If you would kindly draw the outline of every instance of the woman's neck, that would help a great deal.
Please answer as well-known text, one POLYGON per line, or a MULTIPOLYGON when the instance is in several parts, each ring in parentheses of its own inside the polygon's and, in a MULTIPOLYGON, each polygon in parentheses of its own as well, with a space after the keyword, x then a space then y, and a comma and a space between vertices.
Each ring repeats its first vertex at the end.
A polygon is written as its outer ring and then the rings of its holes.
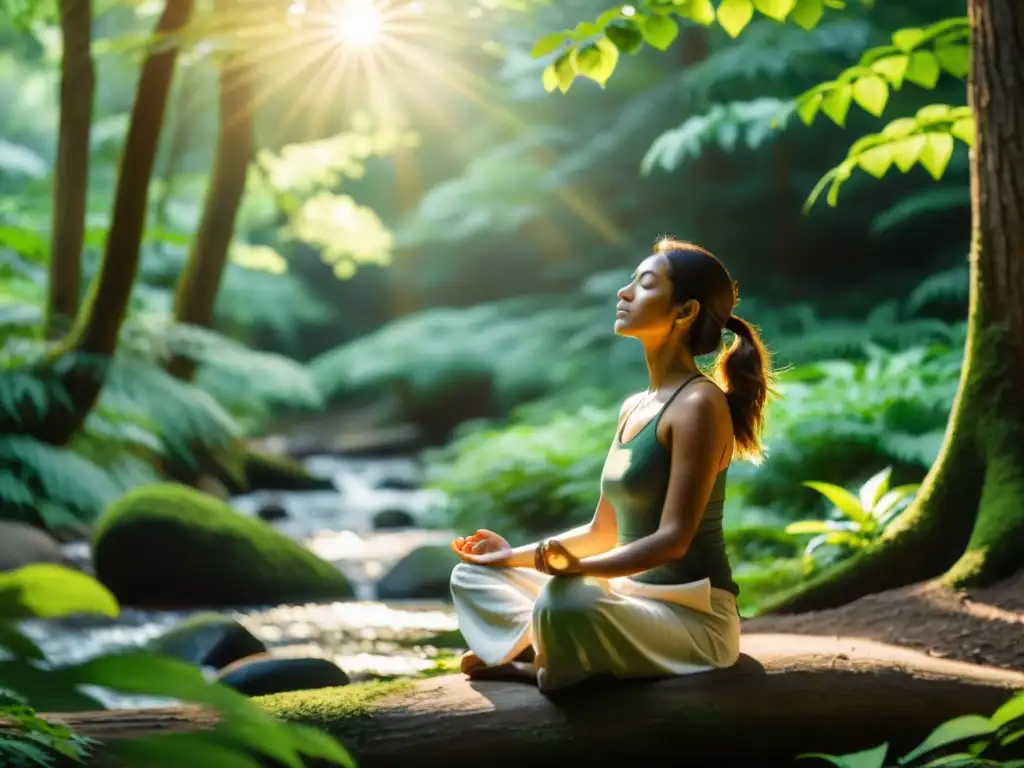
POLYGON ((654 348, 645 348, 645 354, 649 377, 649 391, 653 392, 670 385, 677 385, 696 374, 699 370, 693 357, 685 348, 681 349, 677 346, 667 344, 654 348))

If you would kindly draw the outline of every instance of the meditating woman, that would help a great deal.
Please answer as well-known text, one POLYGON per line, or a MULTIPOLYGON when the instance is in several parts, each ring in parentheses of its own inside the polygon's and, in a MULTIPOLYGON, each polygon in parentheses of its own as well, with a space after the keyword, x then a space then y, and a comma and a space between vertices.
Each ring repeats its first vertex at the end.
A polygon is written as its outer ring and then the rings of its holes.
POLYGON ((591 523, 540 543, 514 548, 496 533, 484 529, 451 542, 462 561, 451 576, 451 589, 460 627, 470 649, 462 659, 462 670, 473 678, 522 677, 535 681, 543 691, 555 691, 600 674, 623 678, 680 675, 732 666, 739 656, 740 621, 736 601, 737 591, 726 553, 722 525, 727 470, 733 457, 760 461, 764 407, 772 378, 768 357, 755 329, 732 314, 738 295, 729 271, 713 255, 694 245, 663 239, 635 271, 629 284, 619 291, 614 332, 642 342, 649 374, 648 390, 626 399, 600 481, 600 498, 591 523), (726 328, 736 339, 718 356, 714 382, 700 372, 694 358, 718 350, 726 328))

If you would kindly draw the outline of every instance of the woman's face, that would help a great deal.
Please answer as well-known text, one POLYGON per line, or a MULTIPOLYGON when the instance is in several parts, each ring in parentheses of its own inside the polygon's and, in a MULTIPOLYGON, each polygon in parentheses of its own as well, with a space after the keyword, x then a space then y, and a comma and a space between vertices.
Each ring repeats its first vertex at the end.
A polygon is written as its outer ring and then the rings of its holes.
POLYGON ((633 273, 630 283, 619 290, 617 294, 618 302, 614 330, 617 335, 635 338, 651 337, 664 339, 676 325, 676 321, 682 313, 683 322, 678 325, 682 331, 691 323, 696 313, 696 302, 688 302, 682 306, 677 305, 674 298, 674 287, 670 276, 668 260, 661 254, 653 254, 642 261, 633 273))

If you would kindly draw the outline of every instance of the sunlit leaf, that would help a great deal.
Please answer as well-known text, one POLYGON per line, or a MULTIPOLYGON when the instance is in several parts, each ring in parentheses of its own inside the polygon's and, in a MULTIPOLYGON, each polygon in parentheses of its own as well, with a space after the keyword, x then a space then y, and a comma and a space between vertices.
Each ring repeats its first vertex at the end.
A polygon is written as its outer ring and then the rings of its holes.
POLYGON ((613 44, 603 37, 595 43, 587 44, 578 49, 576 57, 576 65, 580 74, 593 80, 603 87, 614 72, 619 56, 619 51, 613 44))
POLYGON ((544 68, 542 75, 542 84, 546 92, 550 93, 559 87, 560 80, 554 63, 553 63, 544 68))
POLYGON ((937 46, 935 54, 940 66, 955 77, 962 78, 966 77, 970 70, 971 53, 969 45, 957 45, 937 46))
POLYGON ((678 36, 679 30, 678 24, 673 17, 662 15, 653 15, 644 20, 641 29, 644 40, 653 47, 662 51, 667 50, 678 36))
POLYGON ((631 19, 620 19, 609 24, 605 30, 606 37, 620 52, 630 55, 637 53, 642 47, 644 38, 635 21, 631 19))
POLYGON ((818 24, 822 17, 824 12, 824 3, 820 0, 798 0, 793 10, 787 18, 806 30, 812 29, 818 24))
POLYGON ((554 52, 563 46, 566 40, 566 34, 562 32, 547 35, 536 42, 531 52, 531 58, 540 58, 554 52))
POLYGON ((722 0, 717 10, 717 19, 722 28, 733 38, 737 37, 750 22, 754 13, 754 7, 751 0, 722 0))
POLYGON ((938 81, 941 72, 937 58, 931 51, 914 51, 910 56, 905 74, 906 80, 925 88, 934 88, 938 81))
POLYGON ((840 756, 836 756, 817 753, 799 755, 799 759, 816 759, 825 761, 838 768, 884 768, 889 745, 884 743, 872 749, 840 756))
POLYGON ((991 717, 990 721, 995 728, 1000 728, 1010 723, 1019 718, 1024 718, 1024 692, 1019 692, 1012 697, 1005 703, 999 707, 991 717))
POLYGON ((929 133, 925 138, 925 144, 919 154, 918 161, 931 175, 936 181, 942 177, 952 156, 954 148, 954 140, 951 134, 945 133, 929 133))
POLYGON ((881 498, 889 489, 889 484, 892 471, 892 467, 886 467, 868 479, 861 487, 859 491, 859 499, 862 508, 866 510, 873 510, 881 498))
POLYGON ((117 601, 105 587, 93 578, 76 570, 53 564, 32 564, 10 572, 0 574, 0 617, 14 619, 31 617, 56 618, 77 614, 98 614, 114 618, 120 613, 117 601))
POLYGON ((881 179, 889 169, 893 163, 893 153, 891 145, 882 145, 880 146, 871 148, 862 152, 857 155, 857 160, 858 164, 862 169, 876 178, 881 179))
POLYGON ((900 171, 905 172, 909 171, 917 162, 926 145, 926 137, 922 135, 914 135, 892 143, 894 163, 900 171))
POLYGON ((950 128, 950 134, 969 146, 973 147, 975 140, 975 122, 973 118, 967 118, 955 121, 950 128))
POLYGON ((843 515, 856 522, 863 522, 867 520, 867 512, 862 507, 858 498, 844 488, 833 484, 814 481, 808 481, 802 484, 816 491, 822 495, 838 509, 843 515))
POLYGON ((913 750, 899 759, 900 765, 904 765, 933 750, 964 740, 992 734, 997 729, 990 719, 979 715, 967 715, 951 719, 940 725, 913 750))
POLYGON ((887 79, 896 89, 902 85, 909 62, 908 56, 903 54, 885 56, 873 62, 870 66, 872 70, 877 72, 887 79))
POLYGON ((754 0, 754 5, 757 10, 764 15, 776 21, 784 21, 790 12, 793 11, 797 4, 797 0, 754 0))
POLYGON ((860 77, 853 85, 852 94, 854 99, 861 107, 874 116, 880 116, 884 111, 889 95, 889 88, 885 80, 879 76, 860 77))
POLYGON ((893 44, 905 52, 909 52, 926 39, 926 34, 925 30, 918 28, 908 28, 899 30, 892 34, 892 38, 893 44))
POLYGON ((824 97, 821 104, 821 111, 841 127, 843 127, 852 101, 853 89, 852 84, 844 83, 830 90, 824 97))

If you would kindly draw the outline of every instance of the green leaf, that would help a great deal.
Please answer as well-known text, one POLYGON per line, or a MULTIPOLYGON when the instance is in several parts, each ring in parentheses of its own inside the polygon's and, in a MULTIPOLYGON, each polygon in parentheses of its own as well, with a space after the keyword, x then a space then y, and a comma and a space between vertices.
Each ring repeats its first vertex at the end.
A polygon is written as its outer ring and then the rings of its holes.
POLYGON ((883 177, 893 163, 893 154, 891 145, 882 145, 868 149, 857 155, 857 162, 860 167, 874 177, 879 179, 883 177))
POLYGON ((962 740, 991 735, 996 729, 990 719, 979 715, 967 715, 952 719, 940 725, 922 742, 913 750, 902 757, 898 761, 900 765, 904 765, 926 753, 962 740))
POLYGON ((945 133, 928 133, 926 137, 925 144, 920 153, 918 159, 919 163, 928 171, 935 180, 939 180, 944 173, 952 156, 954 148, 954 140, 951 134, 945 133))
POLYGON ((620 52, 630 55, 637 53, 643 45, 643 36, 635 21, 619 19, 609 24, 605 31, 606 36, 620 52))
POLYGON ((261 762, 253 756, 236 747, 221 743, 213 733, 181 733, 134 740, 113 742, 104 746, 104 755, 129 766, 145 766, 149 768, 180 768, 185 765, 191 768, 260 768, 261 762))
POLYGON ((805 125, 811 125, 823 101, 823 95, 820 91, 806 94, 798 100, 796 110, 799 117, 805 125))
POLYGON ((894 45, 905 52, 909 52, 926 39, 926 31, 920 28, 907 28, 896 31, 891 38, 894 45))
POLYGON ((8 651, 15 659, 22 660, 45 661, 46 657, 42 650, 30 639, 17 630, 14 625, 0 621, 0 647, 8 651))
POLYGON ((974 147, 975 137, 975 122, 973 118, 964 118, 953 123, 950 129, 950 134, 970 147, 974 147))
POLYGON ((817 25, 823 16, 824 6, 822 0, 798 0, 793 10, 790 14, 788 18, 799 26, 806 30, 811 30, 817 25))
POLYGON ((936 58, 940 66, 952 75, 959 78, 963 78, 967 76, 970 70, 971 53, 969 45, 955 44, 939 46, 935 52, 936 58))
POLYGON ((648 18, 642 23, 642 34, 645 41, 653 47, 661 51, 667 50, 677 37, 679 30, 677 22, 671 16, 656 15, 648 18))
POLYGON ((797 4, 797 0, 754 0, 754 5, 757 10, 764 15, 776 21, 781 22, 793 11, 797 4))
MULTIPOLYGON (((889 489, 889 485, 892 469, 891 467, 886 467, 871 477, 863 484, 859 490, 859 498, 862 508, 866 510, 873 510, 880 499, 889 489)), ((889 151, 889 162, 891 165, 891 148, 886 147, 889 151)))
POLYGON ((889 490, 879 499, 871 510, 873 515, 877 519, 884 519, 896 506, 901 501, 907 497, 912 495, 920 489, 920 484, 908 484, 895 487, 889 490))
POLYGON ((109 591, 93 578, 73 569, 51 564, 34 564, 0 575, 0 617, 10 619, 34 617, 45 618, 58 618, 76 614, 98 614, 114 618, 120 613, 117 601, 109 591))
POLYGON ((546 92, 550 93, 559 87, 560 80, 554 62, 545 68, 542 74, 542 83, 546 92))
POLYGON ((888 747, 886 742, 872 749, 840 756, 836 756, 817 753, 799 755, 800 759, 812 758, 825 761, 838 768, 884 768, 888 747))
POLYGON ((711 26, 716 21, 716 12, 711 0, 691 0, 685 10, 681 9, 678 12, 682 15, 703 26, 711 26))
POLYGON ((556 51, 565 43, 567 36, 565 32, 550 34, 542 38, 536 42, 531 52, 531 58, 540 58, 556 51))
POLYGON ((618 49, 607 39, 603 38, 595 43, 587 44, 579 49, 576 56, 576 65, 580 74, 596 82, 603 88, 615 70, 619 55, 618 49))
POLYGON ((821 111, 841 127, 844 127, 852 98, 852 84, 844 83, 830 90, 822 100, 821 111))
MULTIPOLYGON (((843 514, 848 518, 856 522, 865 522, 868 518, 867 513, 861 506, 857 497, 847 490, 839 486, 825 482, 807 481, 802 485, 815 490, 826 498, 830 502, 843 514)), ((850 172, 846 169, 839 173, 843 181, 849 178, 850 172)), ((844 168, 846 162, 839 167, 844 168)))
POLYGON ((857 79, 853 85, 852 92, 853 98, 864 110, 877 117, 881 115, 885 108, 889 95, 889 88, 887 83, 882 77, 873 75, 857 79))
POLYGON ((788 525, 784 529, 787 534, 794 535, 819 534, 830 533, 832 529, 827 521, 812 520, 794 522, 788 525))
POLYGON ((922 135, 915 135, 892 143, 894 162, 898 169, 905 173, 910 170, 918 160, 919 157, 926 144, 926 137, 922 135))
POLYGON ((346 749, 334 739, 315 728, 298 724, 289 724, 288 728, 298 745, 298 750, 308 757, 327 759, 350 768, 356 768, 356 764, 346 749))
POLYGON ((915 84, 928 89, 934 88, 938 81, 941 71, 935 55, 928 51, 917 51, 910 55, 905 75, 905 79, 915 84))
POLYGON ((995 728, 1000 728, 1019 718, 1024 718, 1024 691, 1016 694, 996 710, 994 714, 991 716, 990 721, 995 728))
POLYGON ((893 87, 898 89, 902 85, 909 62, 908 56, 901 54, 886 56, 875 61, 870 66, 871 69, 886 78, 893 87))
POLYGON ((563 93, 567 92, 571 86, 576 76, 575 60, 574 51, 569 51, 559 56, 554 63, 555 73, 557 77, 559 90, 563 93))
POLYGON ((717 11, 717 18, 720 25, 732 38, 736 38, 750 22, 754 13, 754 7, 751 0, 722 0, 717 11))

